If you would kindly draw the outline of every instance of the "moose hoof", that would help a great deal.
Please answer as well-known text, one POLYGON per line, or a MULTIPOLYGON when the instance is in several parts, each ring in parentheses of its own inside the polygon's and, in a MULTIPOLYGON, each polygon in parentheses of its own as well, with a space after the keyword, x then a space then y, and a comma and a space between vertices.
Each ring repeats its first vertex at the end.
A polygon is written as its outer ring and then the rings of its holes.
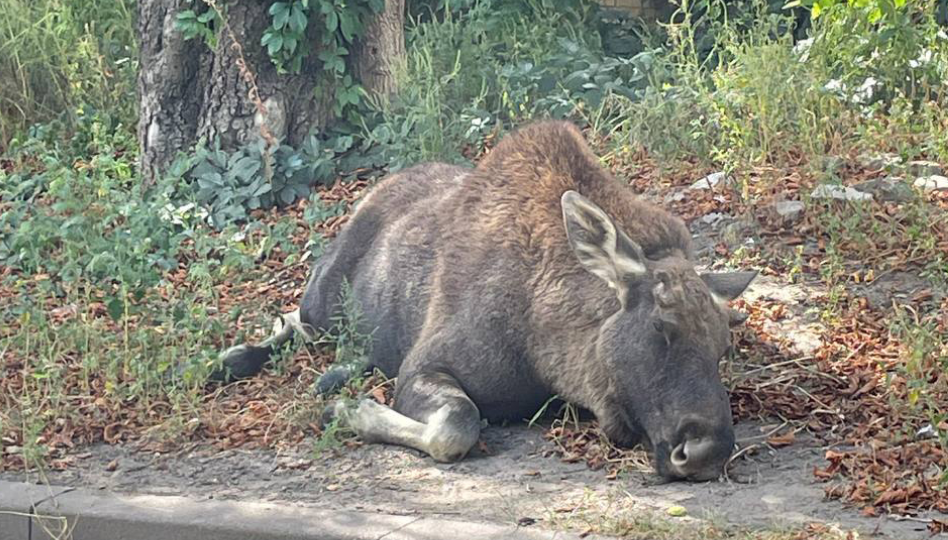
POLYGON ((315 384, 315 390, 317 395, 325 395, 334 393, 340 389, 348 381, 349 377, 348 370, 337 368, 332 368, 319 377, 315 384))
POLYGON ((215 370, 209 375, 208 380, 215 382, 228 383, 255 375, 260 371, 260 366, 256 356, 259 356, 259 352, 256 348, 246 345, 238 345, 227 350, 222 356, 222 360, 221 367, 215 370))

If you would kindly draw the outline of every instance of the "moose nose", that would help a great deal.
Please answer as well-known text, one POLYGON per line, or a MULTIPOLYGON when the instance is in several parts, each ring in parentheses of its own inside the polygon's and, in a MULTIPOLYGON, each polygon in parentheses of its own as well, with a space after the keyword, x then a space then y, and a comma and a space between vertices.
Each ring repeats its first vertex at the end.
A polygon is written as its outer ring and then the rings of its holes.
POLYGON ((693 425, 679 432, 688 434, 682 440, 672 451, 669 457, 670 470, 676 477, 699 481, 716 479, 722 472, 725 464, 732 452, 734 444, 733 430, 729 426, 712 429, 695 430, 693 425))

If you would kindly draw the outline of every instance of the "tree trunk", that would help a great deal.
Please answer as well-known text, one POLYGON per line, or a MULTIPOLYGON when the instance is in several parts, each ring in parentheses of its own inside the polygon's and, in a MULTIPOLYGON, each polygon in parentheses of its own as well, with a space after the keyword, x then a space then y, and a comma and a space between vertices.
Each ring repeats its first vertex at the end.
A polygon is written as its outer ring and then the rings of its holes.
MULTIPOLYGON (((146 182, 152 182, 168 165, 179 151, 186 151, 202 138, 208 142, 219 140, 224 149, 235 149, 268 132, 276 139, 296 147, 311 130, 324 128, 333 121, 330 92, 317 93, 317 88, 322 76, 317 50, 306 56, 299 74, 279 74, 260 43, 261 36, 270 23, 269 0, 243 0, 227 3, 227 22, 240 46, 236 48, 227 28, 218 31, 218 42, 213 52, 199 39, 187 41, 175 25, 177 14, 186 9, 210 9, 200 3, 183 0, 139 0, 140 71, 138 85, 140 111, 139 128, 141 170, 146 182), (252 97, 250 85, 240 66, 243 62, 249 68, 265 115, 252 97), (259 128, 265 122, 266 130, 259 128)), ((385 94, 395 90, 394 68, 404 54, 403 27, 404 0, 386 0, 384 9, 367 27, 365 37, 354 47, 348 64, 367 92, 385 94)), ((314 50, 320 40, 311 23, 307 38, 314 50)))
POLYGON ((353 54, 356 59, 354 66, 356 76, 368 92, 382 96, 392 94, 396 89, 396 74, 399 62, 405 57, 404 30, 405 0, 386 0, 384 8, 366 28, 365 36, 356 46, 353 54))

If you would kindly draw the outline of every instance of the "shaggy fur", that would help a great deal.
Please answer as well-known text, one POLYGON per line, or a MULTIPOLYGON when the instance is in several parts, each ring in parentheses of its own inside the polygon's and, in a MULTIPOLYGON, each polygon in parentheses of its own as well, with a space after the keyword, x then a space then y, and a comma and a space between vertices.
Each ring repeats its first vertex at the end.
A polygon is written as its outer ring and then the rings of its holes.
MULTIPOLYGON (((337 408, 343 420, 371 439, 416 447, 442 460, 460 459, 476 441, 480 417, 517 419, 530 416, 553 394, 593 411, 610 437, 622 444, 642 442, 653 447, 658 471, 668 477, 706 478, 717 475, 734 442, 726 395, 716 365, 729 343, 729 310, 720 302, 741 293, 753 276, 749 274, 699 276, 694 270, 690 235, 680 219, 642 200, 603 169, 577 129, 567 122, 540 122, 507 136, 474 170, 441 164, 422 164, 382 180, 360 204, 348 224, 316 265, 299 309, 300 330, 326 329, 337 310, 343 282, 348 282, 362 310, 362 331, 373 335, 370 364, 397 378, 395 413, 365 403, 357 409, 337 408)), ((268 357, 271 343, 230 353, 224 363, 245 373, 257 370, 268 357)))

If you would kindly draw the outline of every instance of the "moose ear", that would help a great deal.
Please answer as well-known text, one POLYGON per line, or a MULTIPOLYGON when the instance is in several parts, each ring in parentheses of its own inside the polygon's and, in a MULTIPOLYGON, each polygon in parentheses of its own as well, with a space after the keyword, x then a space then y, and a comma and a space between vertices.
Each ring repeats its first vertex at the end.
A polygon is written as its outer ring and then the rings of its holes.
POLYGON ((739 272, 713 273, 705 273, 700 276, 719 303, 725 303, 739 297, 746 289, 758 274, 758 271, 743 271, 739 272))
POLYGON ((714 298, 718 303, 723 304, 728 316, 729 326, 734 327, 740 325, 747 319, 747 315, 726 305, 728 301, 733 300, 740 296, 746 289, 757 275, 758 271, 743 271, 741 272, 715 273, 705 273, 700 276, 709 288, 714 298))
POLYGON ((622 231, 617 228, 611 218, 596 204, 574 191, 567 191, 560 197, 565 228, 569 243, 576 257, 585 269, 604 280, 610 287, 616 290, 621 302, 625 301, 626 282, 630 279, 643 275, 647 272, 644 255, 641 248, 622 231))

